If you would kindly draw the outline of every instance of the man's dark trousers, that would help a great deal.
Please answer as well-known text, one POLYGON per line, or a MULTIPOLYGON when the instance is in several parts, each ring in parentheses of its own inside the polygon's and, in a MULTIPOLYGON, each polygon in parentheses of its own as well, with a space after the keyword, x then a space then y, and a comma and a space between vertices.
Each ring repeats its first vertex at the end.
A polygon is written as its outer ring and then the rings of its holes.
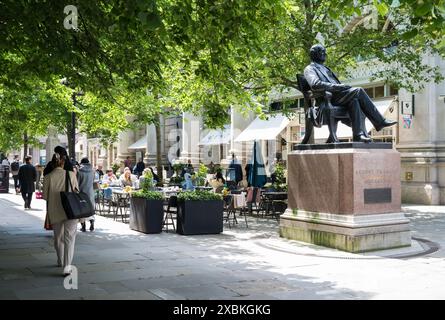
POLYGON ((14 185, 15 190, 17 191, 20 186, 19 182, 19 178, 18 173, 17 175, 13 175, 14 185))
POLYGON ((22 192, 22 197, 25 202, 25 206, 26 208, 30 208, 30 206, 32 199, 33 193, 31 192, 22 192))

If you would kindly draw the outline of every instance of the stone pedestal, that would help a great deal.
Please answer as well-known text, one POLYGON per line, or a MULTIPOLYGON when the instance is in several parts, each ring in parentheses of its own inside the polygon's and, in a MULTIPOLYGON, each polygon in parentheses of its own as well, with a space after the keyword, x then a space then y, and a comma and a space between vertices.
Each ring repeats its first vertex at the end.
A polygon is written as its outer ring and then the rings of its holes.
POLYGON ((338 144, 303 145, 288 155, 288 172, 289 204, 280 221, 280 235, 290 239, 299 240, 352 252, 360 252, 409 246, 411 241, 408 221, 401 212, 400 157, 399 153, 391 148, 391 144, 383 143, 342 143, 338 144))

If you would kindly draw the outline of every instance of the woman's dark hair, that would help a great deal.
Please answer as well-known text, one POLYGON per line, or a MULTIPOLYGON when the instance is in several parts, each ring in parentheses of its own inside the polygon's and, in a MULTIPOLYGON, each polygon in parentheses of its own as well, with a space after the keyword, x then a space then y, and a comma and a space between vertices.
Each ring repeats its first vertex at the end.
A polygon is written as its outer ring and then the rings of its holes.
POLYGON ((54 154, 51 161, 47 163, 43 173, 44 176, 52 172, 55 167, 56 169, 57 165, 57 161, 61 161, 59 160, 56 159, 63 157, 65 161, 64 162, 64 170, 71 171, 73 171, 73 167, 70 161, 67 161, 68 157, 68 155, 66 149, 60 146, 58 146, 54 148, 54 154))
POLYGON ((61 166, 65 163, 67 159, 66 160, 66 155, 61 154, 57 152, 56 151, 53 155, 51 162, 53 163, 53 168, 56 168, 61 166))
POLYGON ((216 174, 216 178, 217 180, 221 179, 222 182, 225 183, 225 179, 224 179, 222 174, 221 172, 217 172, 216 174))
POLYGON ((80 163, 83 164, 89 164, 90 163, 88 158, 84 157, 86 158, 82 158, 80 163))

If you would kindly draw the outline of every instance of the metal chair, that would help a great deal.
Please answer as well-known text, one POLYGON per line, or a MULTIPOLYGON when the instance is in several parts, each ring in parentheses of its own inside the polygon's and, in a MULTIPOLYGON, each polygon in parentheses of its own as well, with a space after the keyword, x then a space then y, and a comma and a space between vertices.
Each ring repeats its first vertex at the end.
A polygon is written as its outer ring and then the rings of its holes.
POLYGON ((261 210, 261 189, 257 187, 250 187, 248 188, 247 189, 247 206, 248 210, 252 215, 253 210, 257 211, 258 216, 261 210), (253 206, 254 207, 256 208, 254 210, 253 206))
POLYGON ((163 229, 166 227, 166 232, 170 231, 169 230, 169 226, 172 226, 174 232, 175 231, 176 231, 175 225, 173 217, 173 214, 177 214, 178 205, 177 204, 177 196, 171 196, 169 197, 166 210, 164 210, 163 229))

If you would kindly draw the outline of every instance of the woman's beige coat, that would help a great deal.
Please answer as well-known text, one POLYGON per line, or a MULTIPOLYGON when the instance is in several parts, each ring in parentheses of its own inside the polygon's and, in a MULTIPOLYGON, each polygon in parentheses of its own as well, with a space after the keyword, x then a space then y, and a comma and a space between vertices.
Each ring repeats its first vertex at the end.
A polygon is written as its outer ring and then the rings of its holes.
MULTIPOLYGON (((47 211, 49 218, 51 224, 59 223, 67 219, 65 212, 62 205, 61 200, 60 192, 65 190, 65 177, 66 173, 64 169, 60 167, 57 167, 49 174, 44 177, 43 186, 43 197, 47 202, 47 211)), ((69 174, 74 191, 78 193, 78 183, 74 172, 70 171, 69 170, 69 174)))

